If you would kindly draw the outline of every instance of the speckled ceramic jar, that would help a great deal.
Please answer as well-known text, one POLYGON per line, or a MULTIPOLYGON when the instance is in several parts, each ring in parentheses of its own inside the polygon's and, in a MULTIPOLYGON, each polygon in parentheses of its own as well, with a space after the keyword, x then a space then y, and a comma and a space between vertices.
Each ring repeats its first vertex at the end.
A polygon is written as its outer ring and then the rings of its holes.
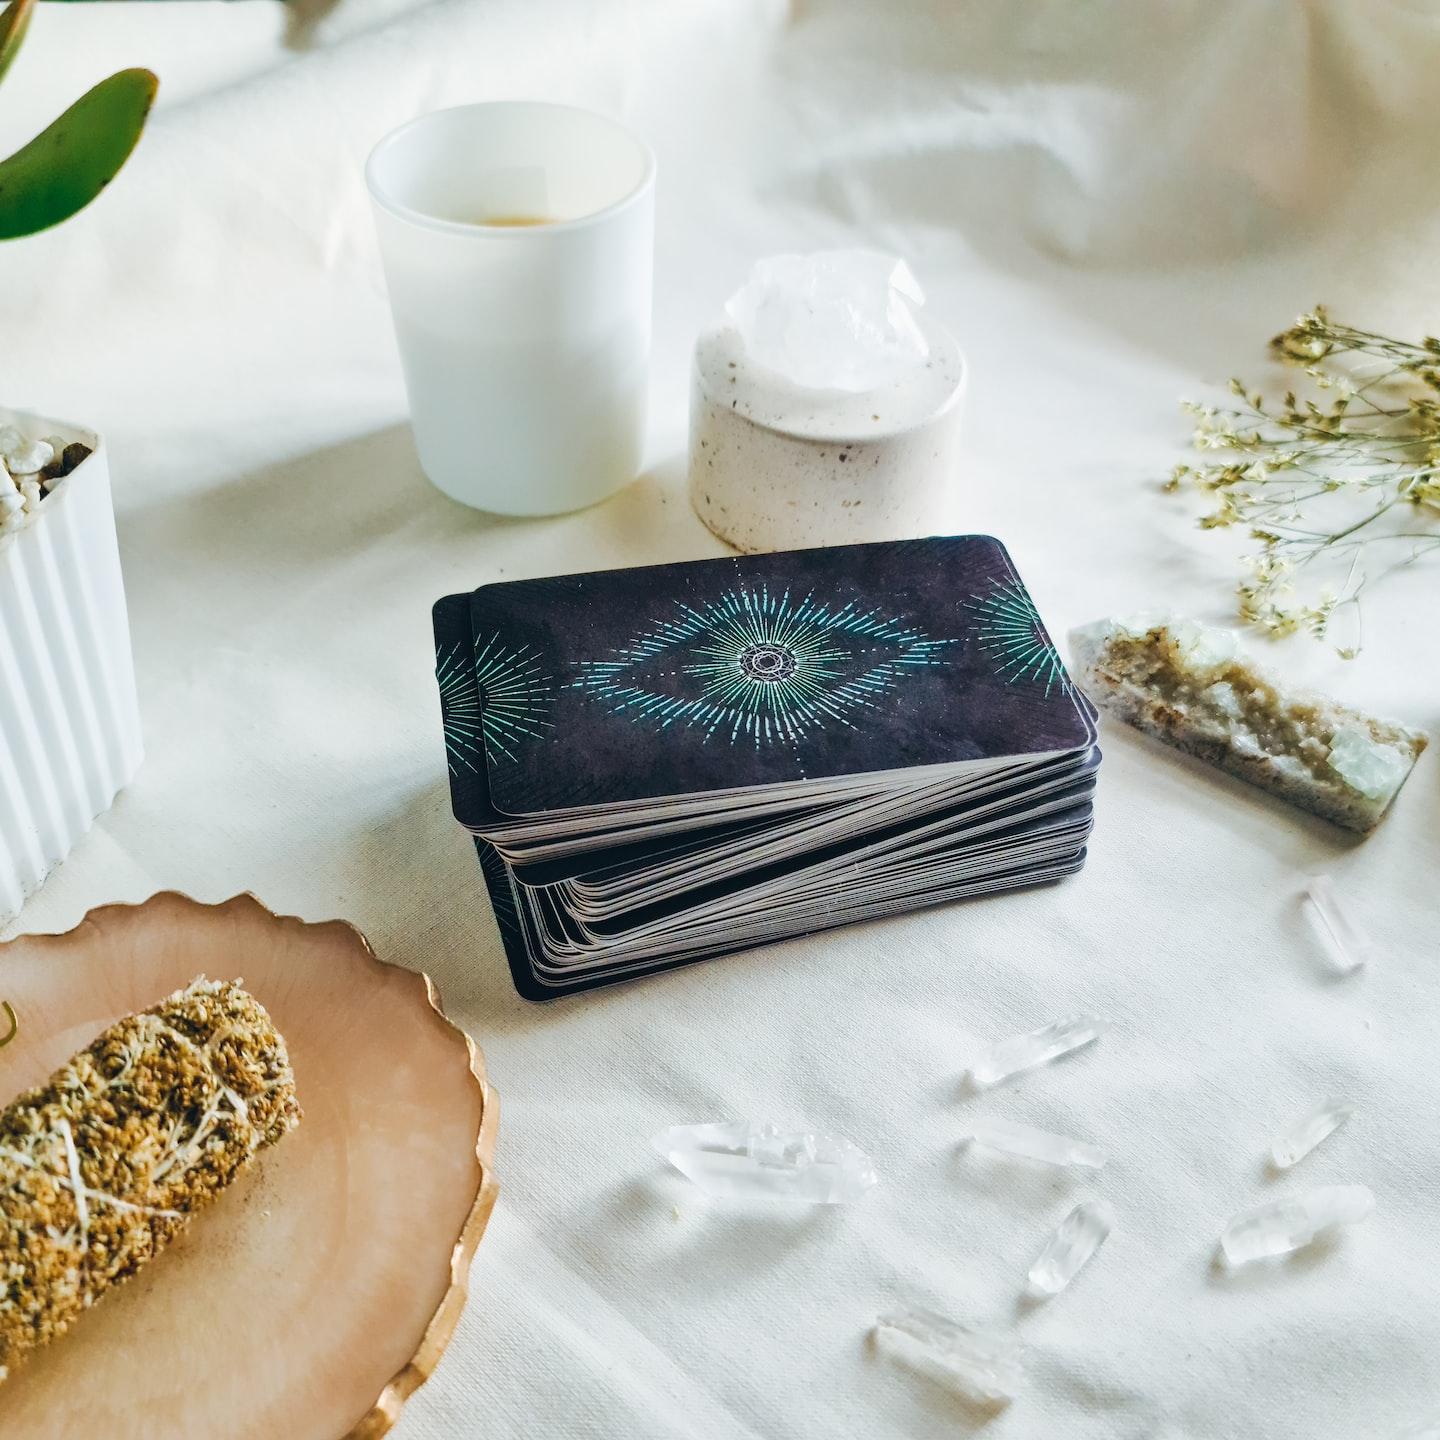
POLYGON ((697 342, 692 376, 689 481, 691 500, 698 515, 713 532, 742 551, 754 552, 917 537, 947 528, 947 503, 957 478, 966 368, 956 340, 943 326, 923 314, 917 317, 931 348, 928 361, 901 381, 861 393, 809 390, 748 359, 739 332, 727 326, 703 334, 697 342))

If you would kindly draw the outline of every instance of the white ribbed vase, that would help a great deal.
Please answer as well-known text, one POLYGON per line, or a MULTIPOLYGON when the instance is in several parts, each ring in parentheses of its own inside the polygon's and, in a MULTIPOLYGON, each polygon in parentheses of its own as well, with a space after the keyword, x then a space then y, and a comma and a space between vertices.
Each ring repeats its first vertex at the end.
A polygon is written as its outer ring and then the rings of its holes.
POLYGON ((140 724, 105 445, 96 434, 30 414, 0 410, 0 424, 14 424, 31 436, 56 434, 92 446, 94 451, 44 500, 37 519, 24 529, 0 540, 0 924, 11 918, 133 776, 142 758, 140 724))

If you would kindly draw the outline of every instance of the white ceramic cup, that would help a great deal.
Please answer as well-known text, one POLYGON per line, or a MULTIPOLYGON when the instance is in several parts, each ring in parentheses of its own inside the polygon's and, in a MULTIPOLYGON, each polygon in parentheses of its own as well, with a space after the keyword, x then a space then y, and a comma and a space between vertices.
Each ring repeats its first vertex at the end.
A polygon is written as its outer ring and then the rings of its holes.
POLYGON ((539 102, 494 102, 435 111, 399 127, 376 145, 366 167, 420 462, 435 486, 466 505, 505 515, 543 515, 575 510, 601 500, 637 475, 642 462, 652 307, 654 158, 645 144, 614 120, 579 109, 539 102))

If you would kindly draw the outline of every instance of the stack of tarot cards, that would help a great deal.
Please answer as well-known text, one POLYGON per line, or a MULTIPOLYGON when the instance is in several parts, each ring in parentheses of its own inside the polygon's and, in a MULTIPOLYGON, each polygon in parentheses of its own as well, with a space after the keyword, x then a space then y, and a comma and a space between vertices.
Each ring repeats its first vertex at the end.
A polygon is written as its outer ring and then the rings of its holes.
POLYGON ((1098 762, 1094 709, 1073 685, 1003 545, 989 536, 963 536, 768 554, 491 584, 433 607, 437 666, 454 813, 473 835, 517 989, 533 1000, 606 984, 789 936, 951 900, 1054 880, 1083 866, 1098 762))

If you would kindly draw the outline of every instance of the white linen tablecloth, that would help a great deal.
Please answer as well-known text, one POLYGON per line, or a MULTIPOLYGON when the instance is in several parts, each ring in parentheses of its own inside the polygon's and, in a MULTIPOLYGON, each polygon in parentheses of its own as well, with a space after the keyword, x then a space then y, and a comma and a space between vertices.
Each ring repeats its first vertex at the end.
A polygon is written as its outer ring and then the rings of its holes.
MULTIPOLYGON (((503 1102, 500 1201, 456 1340, 396 1436, 744 1440, 984 1434, 988 1440, 1385 1440, 1440 1405, 1440 1131, 1436 914, 1440 764, 1427 754, 1383 830, 1361 845, 1124 731, 1109 726, 1089 868, 1068 883, 795 941, 582 999, 534 1008, 513 995, 471 848, 450 818, 431 666, 428 607, 438 595, 491 580, 722 554, 683 495, 689 346, 757 254, 859 242, 905 254, 974 367, 955 527, 1003 536, 1054 632, 1101 614, 1160 604, 1226 619, 1234 548, 1191 527, 1192 507, 1155 489, 1186 433, 1175 400, 1264 370, 1263 340, 1318 300, 1358 323, 1414 334, 1440 327, 1434 103, 1440 9, 1418 0, 1178 0, 1172 5, 818 0, 343 0, 293 49, 280 6, 257 2, 44 7, 2 100, 3 140, 20 140, 107 69, 148 62, 162 73, 162 102, 132 164, 95 207, 61 230, 0 249, 0 385, 5 401, 95 425, 110 437, 148 754, 142 773, 11 928, 68 929, 93 905, 173 887, 212 900, 249 888, 278 911, 355 920, 387 958, 432 971, 452 1012, 481 1040, 503 1102), (462 510, 426 485, 414 459, 360 167, 373 140, 416 111, 471 99, 526 96, 575 102, 620 114, 654 141, 661 164, 651 467, 606 506, 555 521, 501 522, 462 510), (709 1204, 648 1150, 661 1126, 738 1113, 845 1133, 874 1155, 885 1184, 855 1208, 776 1214, 709 1204), (1028 1390, 990 1423, 867 1349, 870 1321, 901 1298, 1021 1331, 1031 1353, 1028 1390), (1232 1280, 1211 1268, 1215 1240, 1231 1213, 1294 1187, 1331 1180, 1371 1185, 1377 1213, 1330 1251, 1232 1280), (959 1090, 966 1063, 989 1041, 1085 1009, 1115 1022, 1093 1051, 977 1101, 959 1090), (1084 1181, 959 1155, 956 1134, 978 1108, 1099 1141, 1112 1164, 1084 1181), (1073 1288, 1042 1308, 1018 1305, 1026 1268, 1052 1226, 1087 1192, 1113 1203, 1117 1232, 1073 1288), (1330 983, 1296 900, 1313 871, 1331 871, 1378 944, 1368 973, 1330 983), (1267 1180, 1262 1161, 1276 1131, 1329 1092, 1357 1102, 1358 1116, 1288 1180, 1267 1180)), ((1415 724, 1438 727, 1436 574, 1415 568, 1373 593, 1364 654, 1348 665, 1302 639, 1270 651, 1274 664, 1415 724)))

